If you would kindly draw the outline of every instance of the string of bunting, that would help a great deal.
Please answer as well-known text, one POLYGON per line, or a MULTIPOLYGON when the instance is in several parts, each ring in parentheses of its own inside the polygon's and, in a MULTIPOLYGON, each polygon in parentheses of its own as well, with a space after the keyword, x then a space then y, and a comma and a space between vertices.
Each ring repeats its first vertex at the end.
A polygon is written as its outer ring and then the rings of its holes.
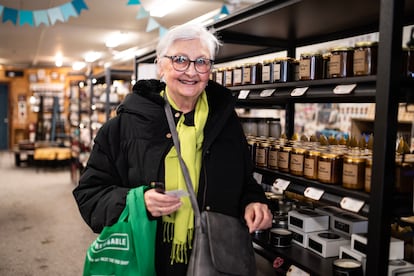
POLYGON ((17 9, 6 7, 0 4, 0 16, 2 16, 2 23, 5 23, 9 21, 14 25, 22 26, 26 24, 32 27, 35 26, 37 27, 43 24, 46 26, 54 25, 57 21, 66 22, 71 17, 78 17, 83 9, 87 10, 88 8, 84 1, 85 0, 74 0, 58 6, 56 6, 48 9, 34 10, 17 9))
MULTIPOLYGON (((161 37, 167 32, 167 28, 166 28, 162 26, 152 17, 150 15, 149 11, 146 10, 141 4, 140 0, 128 0, 127 6, 134 5, 141 5, 139 9, 137 14, 136 19, 143 19, 148 18, 148 22, 146 28, 146 32, 150 32, 158 28, 159 30, 159 36, 161 37)), ((223 5, 219 13, 214 17, 215 21, 219 19, 221 15, 229 15, 229 11, 225 4, 223 5)))

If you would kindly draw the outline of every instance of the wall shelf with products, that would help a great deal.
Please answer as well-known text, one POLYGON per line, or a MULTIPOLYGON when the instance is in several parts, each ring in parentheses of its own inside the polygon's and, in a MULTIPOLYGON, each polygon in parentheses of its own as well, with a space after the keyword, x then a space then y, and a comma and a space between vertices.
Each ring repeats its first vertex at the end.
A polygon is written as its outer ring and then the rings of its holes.
MULTIPOLYGON (((376 103, 374 127, 375 138, 373 147, 372 188, 370 193, 348 190, 334 186, 326 187, 315 181, 309 181, 303 178, 259 168, 255 170, 264 176, 266 184, 272 184, 275 178, 286 178, 293 183, 287 188, 301 195, 305 187, 309 186, 328 189, 324 201, 335 206, 340 199, 346 196, 354 197, 368 203, 363 211, 368 217, 368 237, 366 271, 367 275, 387 275, 389 244, 391 234, 390 224, 397 210, 393 190, 396 176, 389 172, 395 169, 395 150, 398 116, 398 103, 403 102, 413 102, 414 80, 402 80, 401 73, 402 55, 401 43, 403 27, 414 23, 414 1, 371 0, 363 1, 354 0, 344 1, 317 0, 299 1, 281 0, 277 1, 266 0, 226 17, 209 26, 217 31, 223 44, 216 58, 216 63, 222 63, 286 50, 288 57, 295 57, 297 48, 338 39, 375 32, 379 32, 380 36, 377 72, 375 76, 341 78, 228 87, 238 99, 237 106, 245 108, 286 108, 286 134, 290 137, 293 133, 295 103, 376 103), (332 90, 339 85, 350 85, 357 84, 350 93, 335 94, 332 90), (292 96, 293 89, 309 87, 303 95, 292 96)), ((262 247, 268 250, 270 257, 283 256, 296 263, 301 263, 300 267, 314 275, 332 275, 332 266, 329 260, 316 257, 319 261, 309 262, 300 260, 301 252, 290 257, 283 248, 275 250, 262 243, 262 247), (321 262, 320 269, 315 267, 321 262)), ((147 61, 145 56, 139 59, 142 63, 147 61)), ((150 54, 146 57, 154 57, 150 54)))

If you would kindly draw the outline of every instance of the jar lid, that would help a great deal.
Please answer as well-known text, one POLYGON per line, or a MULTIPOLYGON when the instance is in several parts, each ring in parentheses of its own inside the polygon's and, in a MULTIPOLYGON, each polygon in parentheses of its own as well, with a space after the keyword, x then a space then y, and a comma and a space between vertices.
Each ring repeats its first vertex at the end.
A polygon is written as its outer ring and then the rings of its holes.
POLYGON ((343 46, 338 46, 340 47, 336 47, 331 50, 331 52, 340 52, 351 51, 355 48, 351 47, 343 46))
POLYGON ((378 42, 376 41, 363 41, 355 43, 355 47, 367 47, 378 46, 378 42))

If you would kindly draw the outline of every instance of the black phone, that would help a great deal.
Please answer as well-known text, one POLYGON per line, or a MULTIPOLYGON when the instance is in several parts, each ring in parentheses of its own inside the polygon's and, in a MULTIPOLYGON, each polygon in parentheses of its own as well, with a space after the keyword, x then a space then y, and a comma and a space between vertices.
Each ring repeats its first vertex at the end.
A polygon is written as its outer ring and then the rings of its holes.
POLYGON ((150 187, 155 189, 157 192, 161 193, 165 193, 165 184, 164 182, 160 182, 154 181, 150 183, 150 187))

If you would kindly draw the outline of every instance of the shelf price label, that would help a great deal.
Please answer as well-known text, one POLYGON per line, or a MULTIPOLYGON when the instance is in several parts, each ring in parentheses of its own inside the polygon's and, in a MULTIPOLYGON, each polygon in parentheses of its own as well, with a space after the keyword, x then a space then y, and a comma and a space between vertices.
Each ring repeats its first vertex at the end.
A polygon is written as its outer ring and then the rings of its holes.
POLYGON ((333 93, 336 94, 350 94, 355 89, 357 85, 355 84, 350 84, 348 85, 338 85, 333 89, 333 93))
POLYGON ((320 200, 320 199, 324 193, 324 190, 319 189, 312 187, 307 187, 304 192, 304 196, 310 198, 314 200, 320 200))
POLYGON ((259 173, 255 172, 253 174, 254 179, 260 184, 262 183, 263 175, 259 173))
POLYGON ((301 88, 296 88, 292 90, 291 95, 292 96, 301 96, 305 94, 309 87, 299 87, 301 88))
POLYGON ((279 193, 283 193, 288 187, 290 183, 290 181, 278 178, 274 181, 273 186, 273 188, 279 193))
POLYGON ((240 90, 238 97, 238 99, 246 99, 248 96, 250 92, 250 90, 240 90))
POLYGON ((358 213, 364 205, 364 201, 358 200, 348 197, 343 197, 340 203, 341 208, 346 210, 358 213))
POLYGON ((260 97, 268 97, 272 96, 272 95, 275 91, 275 89, 266 89, 260 92, 260 97))

